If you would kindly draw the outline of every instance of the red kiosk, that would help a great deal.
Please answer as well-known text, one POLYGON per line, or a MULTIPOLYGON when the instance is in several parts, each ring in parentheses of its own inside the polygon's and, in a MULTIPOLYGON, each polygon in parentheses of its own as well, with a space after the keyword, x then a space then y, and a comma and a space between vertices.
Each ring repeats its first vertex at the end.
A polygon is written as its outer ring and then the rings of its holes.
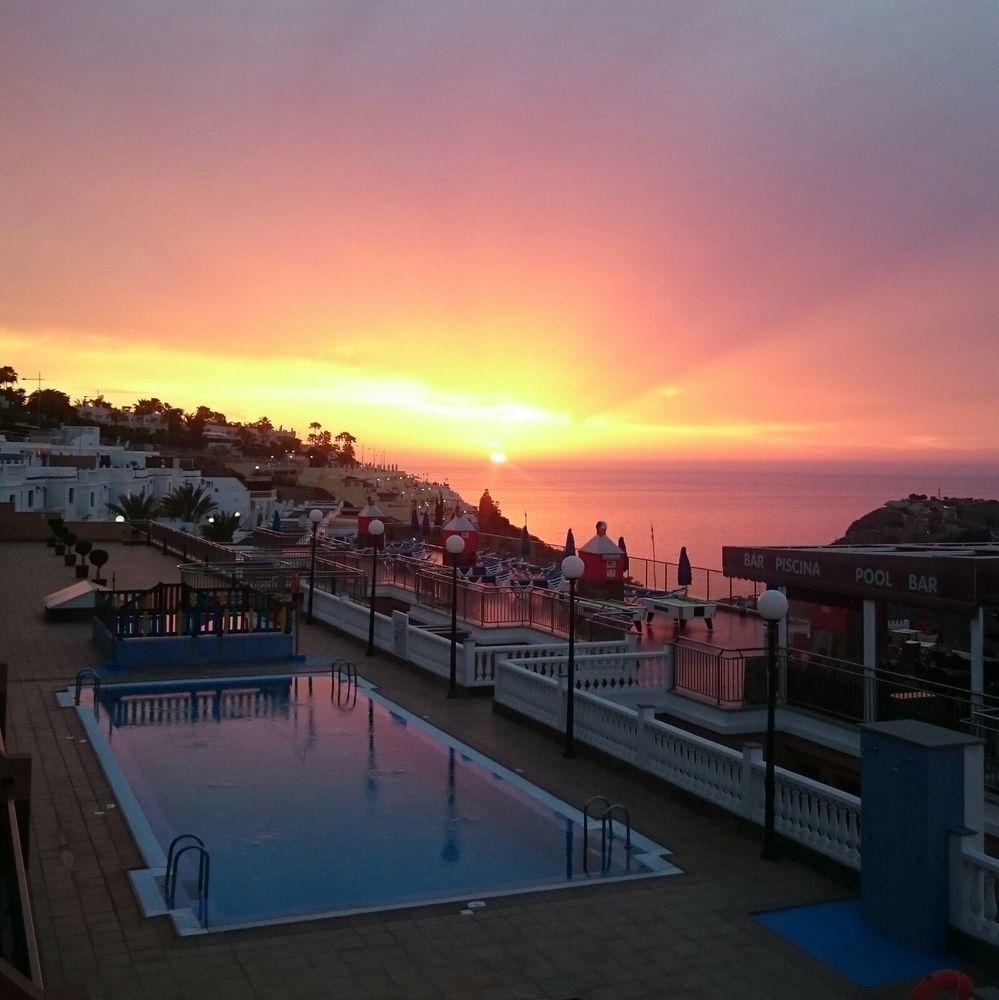
MULTIPOLYGON (((442 549, 446 550, 447 539, 453 535, 459 535, 464 542, 465 547, 461 555, 455 558, 458 566, 473 565, 477 560, 477 551, 479 535, 478 529, 468 518, 461 514, 457 514, 442 526, 442 549)), ((451 557, 447 557, 449 562, 451 557)))
POLYGON ((371 521, 376 519, 384 521, 385 514, 369 499, 368 504, 359 511, 357 519, 357 531, 359 541, 367 545, 371 545, 372 541, 368 531, 368 527, 371 521))
POLYGON ((623 568, 625 553, 607 535, 607 522, 599 521, 596 525, 596 534, 579 549, 578 553, 584 564, 584 572, 579 584, 580 596, 623 598, 624 586, 624 575, 623 568))

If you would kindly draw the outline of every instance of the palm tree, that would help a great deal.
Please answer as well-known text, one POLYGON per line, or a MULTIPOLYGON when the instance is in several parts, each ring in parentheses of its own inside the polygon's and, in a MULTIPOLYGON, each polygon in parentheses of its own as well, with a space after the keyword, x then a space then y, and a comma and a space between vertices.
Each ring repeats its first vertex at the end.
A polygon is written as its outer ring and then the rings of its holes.
POLYGON ((108 504, 108 510, 113 514, 121 516, 128 522, 145 521, 154 520, 160 511, 160 504, 152 495, 148 495, 143 491, 137 495, 120 494, 115 503, 108 504))
POLYGON ((183 521, 197 523, 217 509, 217 505, 208 493, 204 487, 186 483, 171 491, 162 500, 160 509, 163 516, 175 518, 183 521))
POLYGON ((337 443, 338 463, 342 465, 351 465, 356 464, 355 450, 354 446, 357 440, 355 436, 346 431, 342 431, 335 436, 334 441, 337 443))
POLYGON ((208 523, 201 526, 202 537, 221 544, 231 544, 233 540, 233 533, 240 525, 240 517, 238 513, 230 513, 221 511, 211 516, 208 523))

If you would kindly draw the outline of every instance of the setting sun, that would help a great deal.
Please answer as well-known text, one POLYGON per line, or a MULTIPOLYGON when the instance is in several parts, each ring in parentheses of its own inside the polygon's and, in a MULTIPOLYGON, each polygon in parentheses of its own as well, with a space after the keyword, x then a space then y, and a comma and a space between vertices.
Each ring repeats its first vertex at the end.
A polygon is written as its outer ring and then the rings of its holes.
POLYGON ((505 453, 501 451, 493 451, 490 456, 490 461, 495 464, 504 464, 507 460, 505 453))

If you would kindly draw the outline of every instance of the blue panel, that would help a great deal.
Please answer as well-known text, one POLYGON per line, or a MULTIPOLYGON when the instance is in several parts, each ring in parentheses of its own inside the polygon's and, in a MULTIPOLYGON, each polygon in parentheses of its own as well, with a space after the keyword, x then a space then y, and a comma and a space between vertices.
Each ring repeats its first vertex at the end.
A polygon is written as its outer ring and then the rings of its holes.
POLYGON ((865 918, 903 943, 919 948, 945 948, 948 924, 948 832, 964 824, 963 788, 964 747, 960 745, 931 745, 904 739, 873 727, 862 729, 862 910, 865 918))
MULTIPOLYGON (((755 919, 861 987, 879 987, 906 980, 915 980, 941 968, 961 968, 964 963, 945 951, 923 951, 902 945, 892 937, 863 919, 859 900, 847 900, 758 914, 755 919)), ((802 996, 808 996, 807 984, 803 984, 802 996)))

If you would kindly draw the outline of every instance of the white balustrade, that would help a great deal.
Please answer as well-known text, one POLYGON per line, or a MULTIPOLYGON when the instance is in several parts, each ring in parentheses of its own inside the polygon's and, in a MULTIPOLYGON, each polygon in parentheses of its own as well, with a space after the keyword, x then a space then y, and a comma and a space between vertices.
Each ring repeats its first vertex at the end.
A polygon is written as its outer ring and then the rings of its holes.
MULTIPOLYGON (((743 753, 654 719, 651 706, 634 709, 609 700, 598 693, 576 689, 575 734, 577 740, 645 770, 682 789, 759 824, 763 821, 764 767, 758 746, 751 745, 743 753)), ((776 767, 776 827, 781 834, 847 866, 859 869, 860 849, 860 798, 776 767)), ((502 660, 497 663, 494 699, 518 713, 557 730, 564 725, 565 694, 558 675, 560 656, 531 661, 502 660)))
POLYGON ((423 629, 411 627, 409 631, 409 662, 439 677, 449 677, 450 667, 450 639, 423 629))
MULTIPOLYGON (((666 681, 669 659, 669 652, 641 653, 626 651, 626 643, 617 643, 620 648, 611 652, 597 652, 589 650, 582 644, 577 644, 575 660, 575 681, 578 690, 595 692, 631 689, 639 687, 663 687, 666 681)), ((567 647, 563 645, 558 655, 525 655, 523 646, 509 657, 509 662, 545 676, 554 677, 565 673, 568 665, 567 647)))
POLYGON ((970 831, 955 831, 950 834, 950 923, 966 934, 999 946, 999 860, 990 857, 974 846, 974 837, 970 831))
MULTIPOLYGON (((858 797, 777 767, 775 777, 775 827, 779 833, 853 868, 860 867, 860 821, 861 801, 858 797)), ((761 763, 755 769, 761 783, 764 776, 764 767, 761 763)))
MULTIPOLYGON (((568 649, 567 642, 556 643, 483 646, 477 646, 475 652, 474 683, 479 684, 492 684, 495 677, 495 668, 498 660, 512 658, 518 662, 535 661, 544 661, 566 657, 568 649)), ((617 654, 628 652, 628 644, 626 640, 613 640, 609 641, 579 642, 575 647, 580 655, 617 654)), ((545 675, 554 676, 558 671, 542 670, 545 675)))
POLYGON ((498 665, 495 681, 494 702, 508 707, 519 714, 553 728, 561 727, 563 718, 563 695, 557 680, 510 666, 502 660, 498 665))
POLYGON ((589 692, 577 692, 575 710, 574 733, 579 740, 632 764, 636 763, 639 755, 639 722, 635 712, 618 712, 618 706, 589 692))
POLYGON ((673 784, 731 811, 742 813, 742 755, 736 751, 678 728, 653 719, 647 723, 647 770, 673 784))

